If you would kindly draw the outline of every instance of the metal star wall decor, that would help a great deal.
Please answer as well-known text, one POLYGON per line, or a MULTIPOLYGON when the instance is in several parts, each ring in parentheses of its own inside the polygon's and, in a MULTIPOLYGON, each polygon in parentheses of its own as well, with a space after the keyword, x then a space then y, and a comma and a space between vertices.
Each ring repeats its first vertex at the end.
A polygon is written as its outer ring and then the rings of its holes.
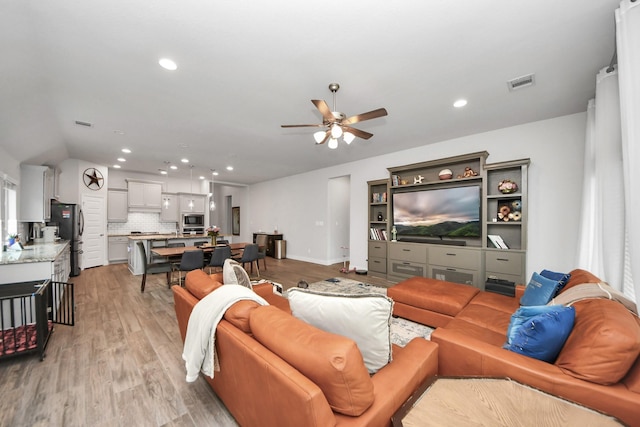
POLYGON ((103 176, 100 171, 95 168, 89 168, 84 171, 83 176, 83 180, 86 187, 92 190, 96 191, 102 188, 104 184, 104 180, 103 176))

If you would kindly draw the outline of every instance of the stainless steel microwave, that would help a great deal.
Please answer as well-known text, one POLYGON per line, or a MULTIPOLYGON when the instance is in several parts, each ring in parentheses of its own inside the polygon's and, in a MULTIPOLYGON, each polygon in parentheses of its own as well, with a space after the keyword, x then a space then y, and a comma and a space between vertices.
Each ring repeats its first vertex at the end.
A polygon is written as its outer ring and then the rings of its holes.
POLYGON ((182 215, 182 227, 185 228, 200 227, 204 227, 204 214, 187 213, 182 215))

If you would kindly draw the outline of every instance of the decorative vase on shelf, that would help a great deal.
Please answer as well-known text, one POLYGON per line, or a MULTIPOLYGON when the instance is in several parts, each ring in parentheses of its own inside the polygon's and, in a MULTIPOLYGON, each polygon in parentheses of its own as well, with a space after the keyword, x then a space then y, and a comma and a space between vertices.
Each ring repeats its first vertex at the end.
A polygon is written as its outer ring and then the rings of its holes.
POLYGON ((377 216, 377 220, 379 221, 383 221, 383 216, 381 212, 378 212, 377 216))
POLYGON ((395 224, 392 228, 391 233, 392 237, 392 241, 395 242, 397 241, 397 230, 395 226, 395 224))
POLYGON ((506 179, 501 181, 498 185, 498 189, 501 193, 506 194, 514 193, 518 191, 518 185, 514 182, 510 180, 506 179))

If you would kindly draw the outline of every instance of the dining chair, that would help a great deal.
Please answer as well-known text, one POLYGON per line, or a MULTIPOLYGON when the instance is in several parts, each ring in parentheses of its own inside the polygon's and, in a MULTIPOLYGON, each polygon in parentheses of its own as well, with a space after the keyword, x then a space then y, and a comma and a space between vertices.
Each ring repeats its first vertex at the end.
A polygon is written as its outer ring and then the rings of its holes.
POLYGON ((267 240, 267 235, 263 234, 258 234, 256 237, 256 243, 258 246, 258 262, 261 258, 263 261, 264 269, 266 270, 267 269, 266 262, 267 240))
POLYGON ((246 263, 250 263, 251 269, 252 274, 253 272, 253 264, 255 263, 258 275, 260 277, 259 267, 257 262, 258 258, 258 244, 247 244, 244 248, 243 252, 241 257, 232 258, 243 265, 243 269, 246 263))
POLYGON ((184 252, 181 258, 180 264, 179 264, 177 269, 178 273, 178 282, 182 287, 182 278, 181 273, 195 270, 204 268, 204 251, 200 249, 190 250, 184 252))
POLYGON ((164 248, 168 247, 168 243, 167 239, 163 239, 165 240, 150 240, 150 252, 151 250, 150 257, 150 263, 165 262, 167 261, 167 257, 156 255, 152 252, 153 249, 158 248, 164 248))
MULTIPOLYGON (((172 257, 168 257, 171 263, 174 270, 178 268, 180 261, 181 256, 170 256, 172 257)), ((183 247, 187 245, 183 242, 169 242, 167 245, 168 248, 183 247)))
POLYGON ((147 274, 166 273, 167 283, 168 287, 170 287, 170 276, 172 269, 170 262, 159 262, 149 263, 147 260, 146 250, 142 241, 138 241, 136 242, 143 264, 143 273, 141 285, 141 292, 143 293, 145 289, 146 283, 146 278, 147 274))
POLYGON ((216 267, 223 268, 225 260, 231 258, 232 254, 231 253, 231 248, 228 246, 220 246, 215 248, 211 256, 210 262, 208 264, 209 270, 209 274, 211 274, 211 269, 216 267))

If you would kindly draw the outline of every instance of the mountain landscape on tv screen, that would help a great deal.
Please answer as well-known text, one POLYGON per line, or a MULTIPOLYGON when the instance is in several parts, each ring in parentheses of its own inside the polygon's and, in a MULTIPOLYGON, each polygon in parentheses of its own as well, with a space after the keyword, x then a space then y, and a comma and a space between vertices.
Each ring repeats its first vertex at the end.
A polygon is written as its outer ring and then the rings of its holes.
POLYGON ((396 225, 396 229, 399 236, 435 237, 455 237, 459 238, 464 237, 476 237, 480 236, 480 222, 478 221, 461 222, 451 221, 446 221, 437 224, 429 225, 396 225))

